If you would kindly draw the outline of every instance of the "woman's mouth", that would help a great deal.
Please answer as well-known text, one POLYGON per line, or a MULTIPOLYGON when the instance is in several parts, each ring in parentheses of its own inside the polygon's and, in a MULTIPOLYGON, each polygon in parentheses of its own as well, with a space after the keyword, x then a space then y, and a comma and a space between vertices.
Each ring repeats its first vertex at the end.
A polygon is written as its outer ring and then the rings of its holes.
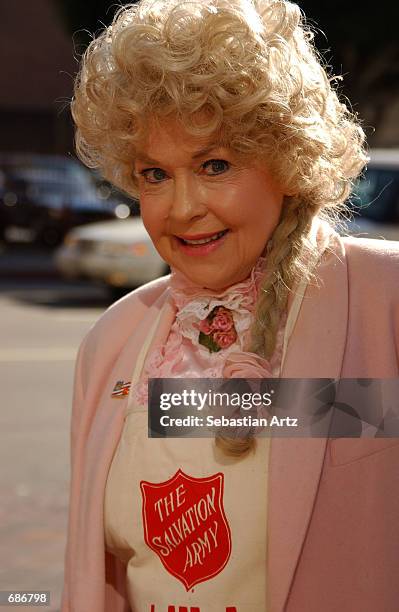
POLYGON ((226 235, 231 230, 227 229, 208 236, 196 239, 189 239, 175 236, 180 248, 188 255, 204 255, 214 251, 223 243, 226 235))
POLYGON ((208 235, 208 236, 197 239, 188 239, 181 237, 178 236, 179 240, 186 244, 194 245, 201 244, 205 244, 218 239, 228 231, 227 229, 216 233, 208 235))

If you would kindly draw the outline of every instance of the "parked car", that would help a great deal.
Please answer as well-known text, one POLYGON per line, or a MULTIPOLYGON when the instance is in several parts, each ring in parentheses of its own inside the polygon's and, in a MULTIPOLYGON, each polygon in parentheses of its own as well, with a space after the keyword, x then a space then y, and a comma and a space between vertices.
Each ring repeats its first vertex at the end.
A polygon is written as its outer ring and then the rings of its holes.
POLYGON ((119 209, 117 216, 119 218, 124 219, 130 216, 139 216, 140 214, 139 201, 135 198, 130 196, 119 190, 102 176, 98 171, 93 170, 92 173, 96 188, 98 197, 102 200, 118 201, 119 209))
POLYGON ((67 157, 32 154, 0 154, 0 225, 3 239, 7 239, 11 228, 25 228, 30 234, 32 239, 47 246, 55 246, 61 243, 67 232, 74 226, 114 218, 118 216, 130 216, 130 209, 126 204, 114 198, 101 196, 91 173, 76 160, 67 157))
POLYGON ((354 217, 347 225, 347 231, 351 234, 372 238, 384 238, 390 240, 399 240, 399 149, 373 149, 370 154, 370 161, 364 175, 357 183, 350 204, 354 217))
POLYGON ((63 244, 55 253, 55 262, 62 275, 68 278, 82 279, 86 278, 99 282, 108 286, 114 296, 125 290, 131 289, 168 273, 169 267, 157 252, 140 218, 136 217, 124 220, 111 221, 93 224, 75 229, 68 233, 63 244))

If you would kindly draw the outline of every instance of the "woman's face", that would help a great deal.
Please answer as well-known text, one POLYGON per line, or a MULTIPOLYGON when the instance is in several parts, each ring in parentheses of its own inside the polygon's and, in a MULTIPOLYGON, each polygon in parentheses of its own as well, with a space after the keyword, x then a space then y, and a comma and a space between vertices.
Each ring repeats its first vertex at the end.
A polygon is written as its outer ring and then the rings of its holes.
POLYGON ((222 289, 247 278, 279 221, 284 193, 267 170, 256 165, 245 165, 234 151, 213 141, 205 141, 187 134, 179 123, 172 121, 150 129, 147 141, 137 157, 134 170, 139 182, 141 213, 144 224, 159 254, 172 267, 176 268, 193 282, 209 289, 222 289), (202 244, 192 243, 191 240, 201 240, 202 244))

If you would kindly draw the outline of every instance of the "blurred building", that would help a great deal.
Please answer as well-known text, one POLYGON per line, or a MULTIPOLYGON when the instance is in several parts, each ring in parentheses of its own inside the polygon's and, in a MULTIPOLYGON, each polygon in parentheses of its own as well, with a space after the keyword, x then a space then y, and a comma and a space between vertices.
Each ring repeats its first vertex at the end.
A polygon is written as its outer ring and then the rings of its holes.
MULTIPOLYGON (((73 129, 69 111, 69 102, 72 95, 73 77, 77 70, 72 39, 67 30, 67 18, 63 24, 57 5, 57 0, 0 0, 0 55, 1 59, 0 82, 0 151, 23 151, 64 154, 73 151, 73 129)), ((397 84, 397 45, 377 46, 372 62, 368 61, 359 66, 349 60, 354 54, 350 44, 346 45, 341 42, 340 49, 348 49, 348 53, 342 55, 343 71, 352 85, 346 93, 362 119, 371 145, 375 147, 393 147, 399 144, 399 90, 397 84)), ((80 28, 77 23, 91 30, 100 25, 98 18, 93 18, 98 8, 98 16, 106 13, 109 20, 112 11, 107 13, 105 6, 117 8, 118 3, 92 0, 86 3, 82 0, 82 15, 75 16, 74 24, 68 24, 72 31, 80 28)), ((67 8, 72 9, 72 0, 63 0, 67 8)), ((306 9, 308 3, 302 2, 306 9)))
POLYGON ((1 59, 0 82, 0 151, 23 151, 47 153, 67 153, 73 149, 73 130, 68 108, 68 102, 72 95, 73 76, 77 70, 71 37, 66 33, 56 8, 54 0, 0 0, 0 55, 1 59))

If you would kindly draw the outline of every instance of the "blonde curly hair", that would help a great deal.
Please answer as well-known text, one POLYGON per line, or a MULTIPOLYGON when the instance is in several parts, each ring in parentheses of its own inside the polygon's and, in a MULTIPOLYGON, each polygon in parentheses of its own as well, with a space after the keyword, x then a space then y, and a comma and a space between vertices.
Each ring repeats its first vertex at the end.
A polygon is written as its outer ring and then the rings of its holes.
MULTIPOLYGON (((288 294, 302 276, 310 277, 314 259, 308 238, 313 217, 334 213, 349 196, 353 182, 367 161, 364 145, 364 134, 357 119, 339 98, 334 87, 335 79, 328 74, 313 45, 313 35, 297 5, 285 0, 143 0, 119 9, 111 26, 92 41, 85 53, 76 82, 72 110, 76 126, 76 144, 78 155, 88 166, 99 168, 106 178, 133 196, 139 196, 137 180, 132 172, 136 153, 147 134, 151 118, 177 117, 188 133, 205 139, 217 132, 225 144, 249 159, 263 160, 287 193, 280 221, 265 249, 268 263, 256 309, 249 349, 267 358, 273 354, 279 321, 287 303, 288 294), (207 121, 198 121, 206 113, 207 121)), ((219 437, 216 443, 228 454, 239 455, 254 447, 254 440, 225 440, 219 437)))

